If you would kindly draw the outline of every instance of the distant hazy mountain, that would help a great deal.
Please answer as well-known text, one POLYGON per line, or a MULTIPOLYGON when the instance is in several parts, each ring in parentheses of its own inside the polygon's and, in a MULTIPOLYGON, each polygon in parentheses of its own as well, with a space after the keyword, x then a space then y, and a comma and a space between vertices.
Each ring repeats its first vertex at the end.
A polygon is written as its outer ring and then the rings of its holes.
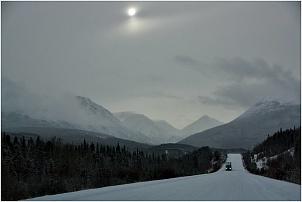
POLYGON ((173 143, 179 141, 180 139, 177 135, 168 133, 168 132, 161 128, 157 126, 157 124, 153 121, 144 115, 142 114, 138 114, 131 112, 120 112, 118 113, 114 113, 115 116, 121 120, 124 125, 130 129, 143 134, 147 136, 151 139, 153 140, 154 144, 173 143))
POLYGON ((175 128, 167 122, 163 120, 158 120, 154 121, 144 115, 131 112, 119 112, 113 114, 121 121, 130 129, 144 134, 152 139, 157 143, 173 143, 183 139, 188 136, 205 130, 219 125, 224 124, 217 120, 206 116, 201 117, 200 119, 194 122, 183 129, 179 130, 175 128))
POLYGON ((172 135, 175 135, 180 136, 180 130, 179 130, 175 128, 167 122, 163 120, 155 120, 154 122, 158 128, 159 128, 172 135))
POLYGON ((197 147, 208 146, 218 148, 243 148, 247 149, 251 148, 262 141, 267 138, 268 134, 272 134, 281 128, 285 129, 300 126, 301 121, 300 104, 288 103, 281 103, 275 100, 271 101, 260 101, 236 119, 228 123, 193 135, 179 142, 183 144, 189 144, 197 147))
POLYGON ((64 95, 54 98, 33 94, 23 87, 16 84, 5 77, 2 79, 2 89, 1 94, 2 98, 1 107, 1 123, 2 131, 12 129, 16 132, 16 128, 48 128, 48 130, 57 128, 74 129, 99 133, 110 135, 119 138, 145 143, 152 144, 152 140, 148 137, 144 135, 131 130, 123 125, 117 118, 106 109, 87 98, 79 96, 64 95))
POLYGON ((218 126, 223 124, 223 123, 206 115, 204 116, 201 117, 201 118, 187 126, 181 130, 181 134, 182 133, 184 137, 186 137, 193 134, 204 131, 211 128, 218 126))
POLYGON ((123 125, 121 122, 106 109, 99 105, 93 102, 88 98, 78 96, 73 98, 76 104, 71 104, 72 108, 66 104, 66 109, 63 113, 71 115, 56 119, 49 116, 46 111, 43 116, 39 117, 33 117, 29 114, 27 114, 20 110, 15 112, 11 111, 10 112, 4 111, 1 112, 2 118, 2 130, 12 131, 17 132, 23 132, 19 129, 28 130, 29 132, 42 131, 37 128, 48 128, 48 130, 60 128, 63 129, 74 129, 99 133, 110 135, 119 138, 145 143, 152 144, 153 142, 151 139, 144 135, 131 130, 123 125), (29 129, 31 128, 35 128, 37 129, 29 129), (19 130, 16 130, 17 127, 19 130), (69 110, 73 110, 72 112, 69 110))
POLYGON ((93 102, 88 98, 77 96, 78 102, 79 100, 80 105, 84 110, 89 118, 87 129, 96 132, 102 132, 106 134, 112 135, 116 137, 140 142, 152 144, 153 140, 142 134, 136 132, 130 129, 128 129, 111 113, 106 109, 99 105, 93 102))
POLYGON ((41 128, 45 127, 46 128, 72 128, 70 129, 80 128, 80 126, 63 121, 55 121, 44 119, 40 119, 34 118, 20 111, 12 112, 3 112, 2 110, 1 115, 1 127, 2 131, 14 128, 35 128, 33 127, 41 128))

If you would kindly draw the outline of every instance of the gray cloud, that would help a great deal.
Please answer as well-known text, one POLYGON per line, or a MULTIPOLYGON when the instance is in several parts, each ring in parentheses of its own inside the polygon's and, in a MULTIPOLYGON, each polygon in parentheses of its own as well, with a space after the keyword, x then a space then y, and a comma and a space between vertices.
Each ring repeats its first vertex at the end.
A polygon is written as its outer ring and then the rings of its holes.
POLYGON ((255 78, 259 79, 266 79, 278 81, 285 80, 297 80, 293 75, 290 70, 285 70, 285 68, 280 65, 276 64, 271 65, 265 60, 260 58, 250 61, 240 57, 236 57, 231 59, 223 58, 219 58, 212 64, 213 68, 219 72, 221 72, 226 76, 233 80, 240 81, 247 79, 255 78))
POLYGON ((178 100, 182 100, 184 98, 174 95, 173 94, 160 91, 157 92, 150 92, 147 94, 133 94, 133 96, 141 97, 150 98, 158 98, 178 100))
POLYGON ((222 86, 215 90, 210 97, 202 96, 198 96, 198 98, 203 104, 232 106, 233 107, 238 106, 246 108, 252 105, 256 102, 262 99, 276 99, 287 100, 296 102, 300 102, 300 81, 294 77, 292 72, 290 70, 286 70, 281 66, 276 64, 272 65, 268 64, 264 59, 257 59, 250 61, 241 58, 225 59, 219 58, 213 65, 213 70, 220 73, 220 78, 229 81, 229 83, 222 86))
POLYGON ((172 60, 180 65, 184 68, 189 68, 193 69, 202 73, 207 73, 207 69, 209 68, 209 65, 192 57, 188 55, 176 55, 172 57, 172 60))
POLYGON ((224 106, 228 108, 234 109, 236 105, 233 100, 228 99, 224 98, 216 97, 213 98, 212 96, 197 96, 197 100, 198 100, 204 104, 206 105, 215 106, 220 105, 224 106))
POLYGON ((199 66, 199 65, 198 61, 187 55, 177 55, 173 57, 173 60, 179 63, 186 65, 195 66, 199 66))

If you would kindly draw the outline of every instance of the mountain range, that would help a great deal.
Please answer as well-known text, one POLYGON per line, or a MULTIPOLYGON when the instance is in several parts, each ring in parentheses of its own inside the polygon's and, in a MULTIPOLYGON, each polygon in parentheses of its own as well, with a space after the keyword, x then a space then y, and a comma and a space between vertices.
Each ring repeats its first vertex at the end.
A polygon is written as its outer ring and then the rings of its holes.
POLYGON ((285 129, 300 126, 301 122, 301 114, 300 110, 301 108, 300 104, 288 103, 281 103, 275 99, 271 101, 260 101, 240 116, 229 123, 221 125, 193 135, 182 140, 178 143, 191 145, 197 147, 208 146, 216 148, 242 148, 249 149, 262 141, 270 134, 272 134, 281 128, 285 129))
POLYGON ((177 129, 173 128, 171 125, 166 122, 165 123, 165 127, 153 121, 146 116, 142 114, 138 114, 131 112, 121 112, 117 113, 114 113, 115 116, 120 119, 121 122, 128 128, 136 132, 143 134, 147 136, 153 140, 155 144, 170 143, 179 141, 182 139, 177 130, 177 129), (174 133, 172 130, 175 129, 174 133))
POLYGON ((40 134, 54 134, 69 130, 68 134, 77 133, 78 135, 82 131, 88 131, 85 136, 102 139, 112 137, 152 145, 157 145, 165 143, 173 143, 188 144, 196 147, 207 146, 218 148, 250 148, 281 128, 291 128, 300 126, 301 119, 300 104, 288 103, 281 103, 276 100, 260 101, 240 116, 229 123, 224 124, 206 115, 181 130, 175 128, 165 121, 161 120, 154 121, 142 114, 138 114, 133 112, 122 112, 113 114, 108 110, 86 97, 66 95, 56 99, 50 98, 44 98, 28 92, 23 88, 17 85, 4 77, 2 82, 1 123, 2 131, 13 132, 24 132, 40 134))
MULTIPOLYGON (((182 131, 175 128, 165 121, 153 121, 144 115, 130 112, 122 112, 113 114, 109 111, 88 98, 80 96, 72 97, 72 96, 64 97, 64 103, 68 103, 63 106, 59 106, 60 109, 40 109, 37 106, 33 117, 29 111, 18 108, 18 110, 8 110, 4 107, 1 113, 2 117, 2 130, 13 132, 20 132, 41 133, 54 134, 51 130, 60 129, 69 129, 92 132, 110 135, 115 137, 147 144, 156 145, 167 143, 176 143, 185 137, 185 135, 182 131), (48 111, 61 111, 64 110, 64 115, 60 116, 54 116, 48 111), (36 112, 40 110, 43 111, 42 115, 36 112)), ((203 131, 207 124, 202 123, 203 118, 193 123, 194 129, 197 131, 203 131), (199 123, 200 127, 196 127, 197 123, 199 123)))
POLYGON ((167 122, 163 120, 156 120, 154 121, 142 114, 138 114, 133 112, 119 112, 114 114, 124 125, 130 129, 140 133, 144 134, 152 139, 157 143, 174 143, 181 140, 188 136, 198 132, 201 132, 207 129, 223 124, 223 123, 215 119, 211 118, 206 115, 189 125, 181 130, 175 128, 167 122))
POLYGON ((62 95, 58 97, 51 97, 43 96, 31 93, 21 86, 16 84, 5 77, 2 77, 2 89, 1 93, 2 97, 1 108, 1 125, 2 131, 25 132, 35 133, 41 132, 41 128, 47 128, 48 132, 52 129, 70 129, 94 132, 102 138, 103 134, 110 135, 113 137, 149 144, 154 144, 153 140, 143 134, 131 130, 126 127, 110 112, 106 109, 92 101, 88 98, 80 96, 74 96, 67 94, 62 95))
MULTIPOLYGON (((100 105, 95 103, 91 99, 81 96, 63 95, 57 98, 52 98, 34 94, 28 91, 23 87, 18 85, 7 78, 3 76, 2 81, 2 95, 1 116, 2 130, 9 132, 19 132, 38 133, 46 135, 54 134, 58 133, 58 129, 66 132, 67 129, 94 132, 93 136, 99 136, 102 138, 104 134, 117 138, 134 141, 146 144, 155 145, 166 143, 174 143, 179 141, 184 138, 183 133, 164 121, 153 121, 144 115, 127 112, 117 113, 114 116, 111 112, 100 105)), ((196 131, 203 131, 202 127, 196 131)))
MULTIPOLYGON (((55 119, 47 114, 47 112, 45 112, 43 117, 33 117, 21 110, 15 111, 10 111, 2 110, 1 115, 2 117, 1 122, 2 126, 2 130, 13 132, 29 132, 33 133, 37 132, 41 133, 42 129, 40 128, 45 128, 49 131, 57 129, 73 129, 85 131, 89 131, 94 132, 98 134, 105 134, 110 135, 114 137, 149 144, 153 144, 153 140, 143 134, 137 133, 131 130, 126 127, 114 116, 107 110, 99 105, 98 105, 87 98, 79 96, 76 96, 68 101, 78 103, 70 107, 72 105, 67 105, 64 112, 71 115, 55 119)), ((101 139, 104 135, 100 135, 101 139)))

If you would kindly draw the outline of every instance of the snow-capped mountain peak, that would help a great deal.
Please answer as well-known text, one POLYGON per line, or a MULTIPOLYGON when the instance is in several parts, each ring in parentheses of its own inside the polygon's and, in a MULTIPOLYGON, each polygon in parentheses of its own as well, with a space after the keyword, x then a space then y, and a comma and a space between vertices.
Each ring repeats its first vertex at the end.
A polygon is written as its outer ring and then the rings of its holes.
POLYGON ((92 101, 91 99, 84 97, 80 96, 76 96, 76 98, 80 105, 86 112, 86 113, 98 116, 109 120, 114 122, 119 123, 119 120, 110 112, 106 109, 92 101))
POLYGON ((258 102, 241 115, 237 118, 240 119, 249 117, 253 117, 255 115, 263 114, 275 111, 283 110, 284 109, 291 106, 298 105, 288 101, 269 100, 264 100, 264 99, 258 102))

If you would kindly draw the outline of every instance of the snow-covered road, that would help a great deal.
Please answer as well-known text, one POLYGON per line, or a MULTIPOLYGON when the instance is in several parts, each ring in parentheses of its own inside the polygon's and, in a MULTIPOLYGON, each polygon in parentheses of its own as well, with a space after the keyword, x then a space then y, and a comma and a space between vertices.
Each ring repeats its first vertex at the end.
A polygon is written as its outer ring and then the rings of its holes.
POLYGON ((251 174, 246 171, 243 167, 240 154, 228 154, 228 161, 232 162, 233 171, 225 171, 224 167, 216 173, 177 178, 171 179, 137 183, 87 190, 75 192, 35 198, 31 200, 109 200, 129 200, 133 201, 138 200, 142 201, 147 200, 181 200, 185 201, 190 200, 270 200, 301 200, 301 186, 296 184, 285 182, 251 174))

